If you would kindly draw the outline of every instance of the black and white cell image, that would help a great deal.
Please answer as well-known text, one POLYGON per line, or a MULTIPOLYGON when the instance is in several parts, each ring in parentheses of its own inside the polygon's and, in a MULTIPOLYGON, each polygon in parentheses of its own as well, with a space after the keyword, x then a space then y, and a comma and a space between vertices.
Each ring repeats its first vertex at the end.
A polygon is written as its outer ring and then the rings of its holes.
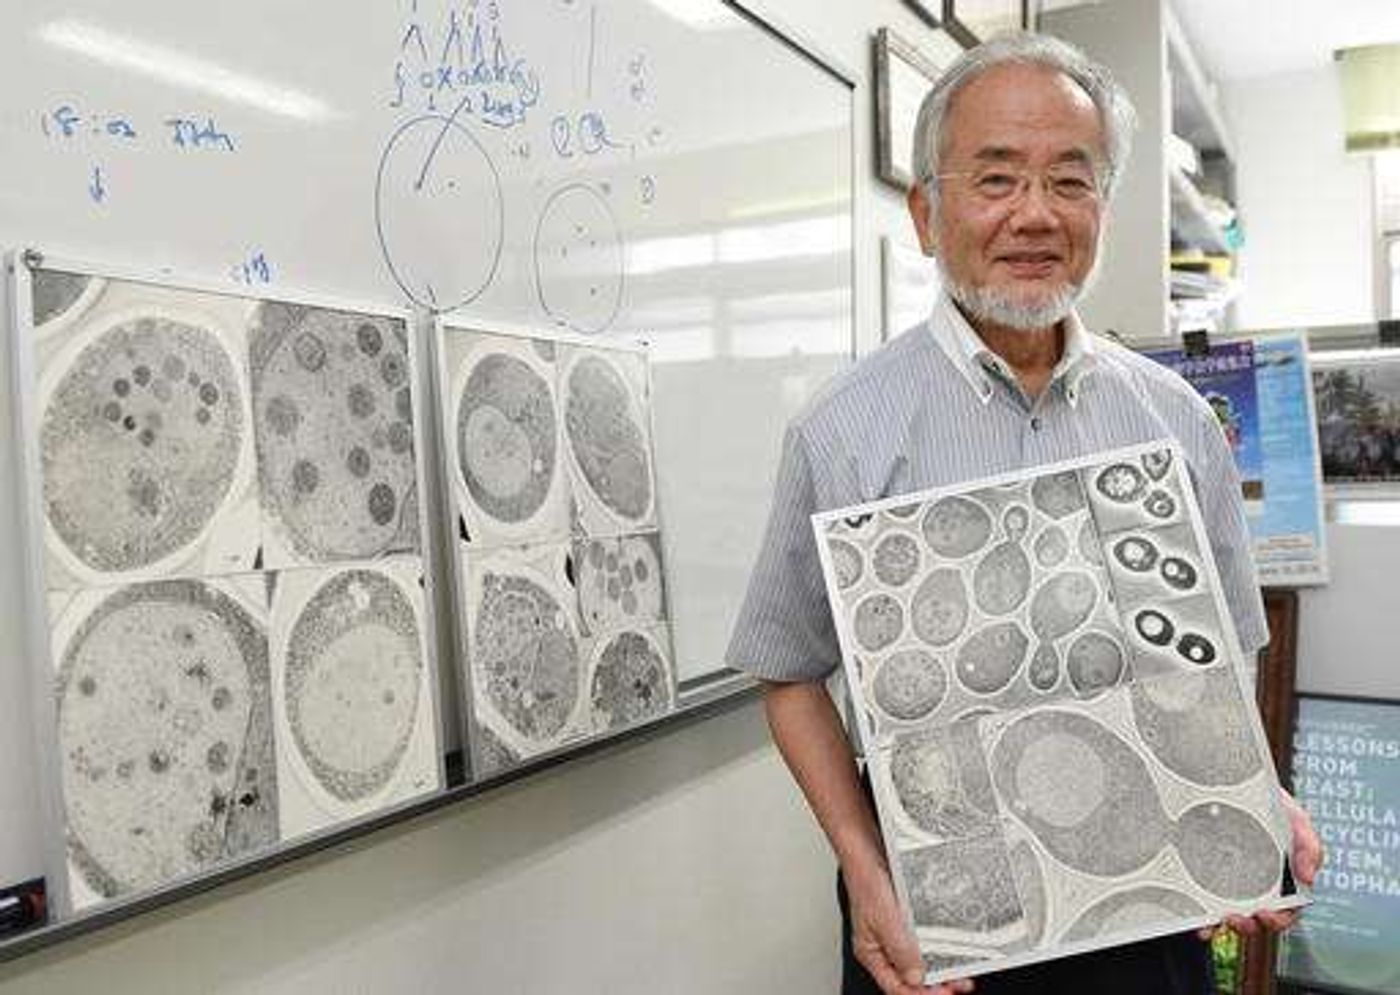
POLYGON ((600 639, 595 649, 589 676, 589 697, 594 729, 599 732, 617 730, 667 713, 673 709, 675 688, 668 641, 664 629, 627 629, 600 639))
POLYGON ((1049 570, 1060 566, 1070 554, 1070 541, 1064 529, 1057 525, 1051 524, 1043 528, 1034 538, 1033 549, 1036 562, 1043 569, 1049 570))
POLYGON ((943 559, 959 559, 979 550, 989 541, 993 532, 993 521, 991 515, 983 505, 969 498, 955 496, 938 500, 928 509, 922 520, 922 533, 931 550, 943 559))
POLYGON ((872 569, 875 579, 887 587, 898 588, 910 582, 920 569, 922 555, 919 541, 910 533, 899 531, 887 531, 875 544, 871 553, 872 569))
POLYGON ((1193 529, 1186 523, 1155 529, 1142 529, 1109 534, 1104 543, 1104 554, 1118 602, 1126 612, 1141 607, 1150 607, 1209 591, 1209 581, 1193 529))
POLYGON ((869 686, 869 697, 883 713, 898 721, 913 722, 930 716, 944 702, 948 689, 948 678, 945 665, 931 653, 918 647, 895 650, 876 665, 869 686))
POLYGON ((1159 600, 1153 606, 1124 607, 1123 613, 1130 649, 1130 664, 1135 679, 1146 679, 1158 675, 1205 668, 1227 660, 1227 651, 1213 594, 1207 592, 1171 600, 1159 600))
POLYGON ((1071 686, 1079 697, 1089 698, 1119 684, 1127 670, 1125 650, 1116 637, 1100 630, 1089 630, 1078 635, 1070 642, 1066 654, 1066 666, 1071 686))
POLYGON ((889 752, 890 781, 903 814, 919 829, 931 835, 947 839, 986 835, 998 829, 998 812, 983 747, 978 733, 976 720, 954 723, 915 733, 897 735, 889 752))
POLYGON ((534 356, 484 348, 466 361, 468 371, 454 386, 455 467, 470 506, 466 509, 472 541, 487 541, 497 532, 510 537, 533 525, 537 536, 547 530, 545 507, 556 495, 562 476, 560 422, 553 382, 554 370, 534 356))
POLYGON ((1053 644, 1039 644, 1033 654, 1027 672, 1028 681, 1032 688, 1043 693, 1048 693, 1058 685, 1061 677, 1061 663, 1059 655, 1053 644))
POLYGON ((580 700, 581 670, 578 638, 568 599, 544 579, 503 568, 485 567, 481 573, 478 598, 470 610, 471 636, 469 649, 472 693, 477 703, 489 706, 506 725, 504 731, 514 735, 523 745, 539 750, 566 732, 580 700))
POLYGON ((102 290, 103 280, 83 274, 44 269, 37 269, 32 272, 31 283, 31 311, 33 324, 44 334, 42 326, 58 323, 60 319, 72 319, 78 317, 85 303, 102 290))
POLYGON ((1038 587, 1031 601, 1029 612, 1030 628, 1040 640, 1054 641, 1078 629, 1091 615, 1099 597, 1099 587, 1094 575, 1081 571, 1063 571, 1054 574, 1038 587))
POLYGON ((972 575, 974 598, 977 607, 987 615, 1006 615, 1020 608, 1030 593, 1032 581, 1032 569, 1030 561, 1020 542, 1012 540, 999 544, 979 560, 972 575))
POLYGON ((915 926, 975 935, 998 934, 1022 925, 1023 912, 1006 846, 997 835, 939 843, 902 852, 898 859, 915 926))
POLYGON ((838 538, 831 538, 827 542, 838 588, 844 591, 859 583, 864 573, 864 559, 859 549, 849 541, 838 538))
POLYGON ((654 490, 648 402, 645 392, 645 371, 641 357, 620 353, 614 358, 598 350, 573 349, 563 374, 565 435, 575 474, 575 497, 584 531, 590 534, 647 526, 654 520, 654 490))
POLYGON ((1104 498, 1117 504, 1132 504, 1144 498, 1149 481, 1143 471, 1136 465, 1130 462, 1118 462, 1092 472, 1094 490, 1104 498))
POLYGON ((1284 856, 1274 838, 1255 816, 1236 806, 1222 802, 1207 802, 1194 806, 1183 813, 1175 828, 1175 844, 1183 864, 1196 884, 1211 894, 1228 901, 1258 900, 1276 894, 1281 882, 1284 856))
POLYGON ((1026 923, 1026 946, 1036 946, 1041 943, 1049 918, 1049 902, 1043 869, 1035 852, 1029 843, 1019 840, 1011 845, 1010 856, 1018 893, 1021 897, 1026 923))
POLYGON ((578 540, 574 546, 574 571, 579 603, 580 617, 585 635, 594 634, 615 626, 627 626, 660 621, 667 617, 659 532, 638 535, 578 540))
POLYGON ((957 650, 955 672, 960 684, 975 694, 990 695, 1004 690, 1019 672, 1028 652, 1030 641, 1017 621, 992 622, 971 634, 957 650))
POLYGON ((1105 538, 1125 530, 1150 530, 1180 525, 1189 521, 1182 482, 1184 469, 1168 449, 1130 456, 1082 471, 1082 478, 1099 532, 1105 538))
MULTIPOLYGON (((421 723, 431 722, 431 669, 426 665, 416 576, 405 577, 408 587, 381 569, 355 568, 332 571, 288 571, 279 576, 273 599, 274 646, 281 654, 277 705, 282 750, 296 749, 297 771, 314 801, 329 815, 354 814, 369 803, 381 803, 437 786, 436 763, 423 761, 422 750, 410 752, 421 723)), ((314 828, 309 822, 329 821, 300 819, 294 829, 314 828)), ((284 827, 289 826, 291 803, 284 803, 284 827)), ((285 799, 292 786, 285 774, 282 779, 285 799)))
POLYGON ((931 571, 915 590, 910 600, 910 612, 912 629, 918 638, 933 647, 944 647, 954 642, 966 629, 971 611, 961 572, 955 569, 945 568, 931 571))
POLYGON ((1136 937, 1147 931, 1158 931, 1185 921, 1205 916, 1207 910, 1195 899, 1179 891, 1155 885, 1142 885, 1113 893, 1098 901, 1082 912, 1062 937, 1068 943, 1103 937, 1136 937))
POLYGON ((625 266, 623 240, 606 195, 590 184, 572 181, 553 192, 543 207, 537 223, 533 248, 536 287, 543 312, 556 324, 586 334, 600 333, 611 326, 622 305, 625 266))
POLYGON ((1145 763, 1131 745, 1105 726, 1081 713, 1049 708, 1031 711, 1009 722, 992 747, 990 757, 993 782, 1008 811, 1025 825, 1049 854, 1072 869, 1101 876, 1119 876, 1143 867, 1170 842, 1172 828, 1145 763))
POLYGON ((510 769, 520 764, 524 759, 520 753, 512 748, 488 726, 483 723, 476 723, 473 728, 473 737, 475 741, 475 749, 471 774, 472 780, 479 780, 510 769))
POLYGON ((877 652, 889 646, 899 639, 904 629, 905 613, 901 602, 890 594, 878 592, 866 596, 857 603, 852 614, 851 624, 856 643, 863 649, 870 652, 877 652))
POLYGON ((1063 471, 1055 473, 1038 475, 1031 483, 1031 495, 1033 503, 1037 510, 1052 519, 1059 520, 1071 515, 1085 507, 1085 498, 1078 474, 1073 471, 1063 471))
POLYGON ((258 469, 265 517, 264 542, 265 565, 272 567, 372 557, 418 550, 417 438, 411 393, 413 376, 404 324, 401 319, 266 301, 258 308, 250 338, 254 417, 258 447, 258 469))
POLYGON ((1254 707, 1244 699, 1236 678, 1228 666, 1163 675, 1135 682, 1129 690, 1137 732, 1156 759, 1172 772, 1197 785, 1214 787, 1239 785, 1263 770, 1266 760, 1255 734, 1248 709, 1254 707))
POLYGON ((279 837, 277 774, 273 743, 267 637, 261 585, 254 580, 246 589, 194 580, 163 580, 75 595, 54 621, 58 742, 69 857, 78 875, 73 895, 75 905, 149 888, 276 842, 279 837))
POLYGON ((187 561, 249 484, 252 449, 243 358, 225 339, 226 329, 179 310, 143 309, 134 312, 101 308, 66 330, 64 347, 52 356, 41 377, 39 442, 45 514, 52 550, 70 566, 84 572, 83 582, 172 573, 187 561))

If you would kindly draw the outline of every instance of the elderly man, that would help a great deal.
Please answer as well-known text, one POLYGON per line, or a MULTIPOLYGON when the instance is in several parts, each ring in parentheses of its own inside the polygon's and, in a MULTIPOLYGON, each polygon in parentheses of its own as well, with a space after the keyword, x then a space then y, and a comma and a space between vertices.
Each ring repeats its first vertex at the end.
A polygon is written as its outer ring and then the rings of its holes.
MULTIPOLYGON (((841 872, 838 890, 846 925, 843 992, 924 993, 920 955, 900 912, 872 809, 841 722, 822 681, 840 662, 809 519, 811 513, 1172 436, 1183 446, 1241 645, 1251 657, 1268 641, 1236 471, 1210 408, 1175 374, 1086 330, 1072 308, 1092 278, 1110 197, 1127 156, 1135 115, 1127 98, 1102 68, 1068 45, 1044 36, 1001 37, 964 54, 925 99, 915 133, 916 182, 907 202, 924 251, 937 257, 945 286, 928 319, 834 380, 787 431, 769 526, 729 652, 730 661, 764 680, 771 733, 834 850, 841 872)), ((987 976, 977 981, 980 992, 1206 994, 1210 975, 1206 947, 1196 935, 1183 935, 987 976)), ((1294 832, 1293 872, 1309 882, 1322 856, 1306 815, 1287 799, 1294 832)), ((1288 914, 1265 913, 1235 922, 1244 931, 1284 928, 1288 914)), ((931 990, 942 994, 972 990, 965 980, 931 990)))

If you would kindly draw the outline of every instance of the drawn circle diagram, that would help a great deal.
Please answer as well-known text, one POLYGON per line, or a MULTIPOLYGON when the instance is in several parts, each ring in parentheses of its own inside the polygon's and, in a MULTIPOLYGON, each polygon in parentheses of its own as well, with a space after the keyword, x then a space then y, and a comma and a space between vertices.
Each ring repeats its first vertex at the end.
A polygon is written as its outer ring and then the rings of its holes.
POLYGON ((40 431, 45 516, 61 546, 86 568, 104 574, 122 574, 158 565, 183 552, 203 535, 234 489, 247 430, 241 380, 231 356, 210 330, 168 315, 142 314, 118 321, 89 340, 45 395, 40 431))
POLYGON ((381 156, 375 188, 375 223, 381 251, 393 279, 412 302, 435 311, 451 311, 476 299, 494 280, 502 252, 505 222, 504 200, 499 172, 487 150, 464 124, 446 116, 427 115, 407 121, 391 136, 381 156))
POLYGON ((395 583, 382 573, 358 568, 335 575, 312 596, 293 624, 287 654, 285 696, 286 715, 298 749, 317 782, 331 795, 342 802, 359 801, 385 788, 405 756, 418 712, 422 670, 419 631, 412 604, 395 583))
POLYGON ((267 715, 267 643, 261 624, 231 596, 197 580, 172 580, 127 586, 89 606, 87 596, 72 605, 80 620, 62 651, 56 690, 63 787, 70 856, 86 884, 104 898, 150 886, 208 865, 241 849, 238 841, 275 838, 275 788, 267 715))
POLYGON ((554 191, 546 202, 538 219, 533 247, 536 285, 541 307, 555 323, 586 334, 599 333, 611 325, 621 307, 625 266, 623 244, 619 227, 603 195, 585 183, 570 183, 554 191))

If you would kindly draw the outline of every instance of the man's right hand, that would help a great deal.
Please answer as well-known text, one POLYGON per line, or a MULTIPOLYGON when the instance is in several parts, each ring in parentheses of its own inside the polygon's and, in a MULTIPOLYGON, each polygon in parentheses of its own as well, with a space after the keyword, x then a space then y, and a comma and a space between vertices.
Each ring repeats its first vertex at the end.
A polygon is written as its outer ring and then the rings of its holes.
POLYGON ((907 928, 888 873, 871 873, 866 881, 855 882, 848 878, 846 883, 850 900, 853 951, 856 958, 867 970, 886 995, 949 995, 973 991, 973 981, 959 980, 930 987, 923 984, 925 968, 915 940, 907 928))

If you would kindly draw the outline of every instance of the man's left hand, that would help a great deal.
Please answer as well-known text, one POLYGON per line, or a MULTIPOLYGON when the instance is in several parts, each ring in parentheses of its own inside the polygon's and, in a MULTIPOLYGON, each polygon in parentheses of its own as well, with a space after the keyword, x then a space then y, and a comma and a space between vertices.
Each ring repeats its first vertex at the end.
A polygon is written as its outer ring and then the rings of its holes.
MULTIPOLYGON (((1307 813, 1288 792, 1281 792, 1281 799, 1291 830, 1290 868, 1295 881, 1305 887, 1310 887, 1325 858, 1322 844, 1307 813)), ((1297 920, 1300 909, 1259 911, 1249 916, 1229 915, 1224 923, 1240 934, 1251 937, 1261 932, 1276 933, 1287 929, 1297 920)), ((1215 928, 1208 927, 1200 931, 1202 938, 1209 939, 1215 928)))

